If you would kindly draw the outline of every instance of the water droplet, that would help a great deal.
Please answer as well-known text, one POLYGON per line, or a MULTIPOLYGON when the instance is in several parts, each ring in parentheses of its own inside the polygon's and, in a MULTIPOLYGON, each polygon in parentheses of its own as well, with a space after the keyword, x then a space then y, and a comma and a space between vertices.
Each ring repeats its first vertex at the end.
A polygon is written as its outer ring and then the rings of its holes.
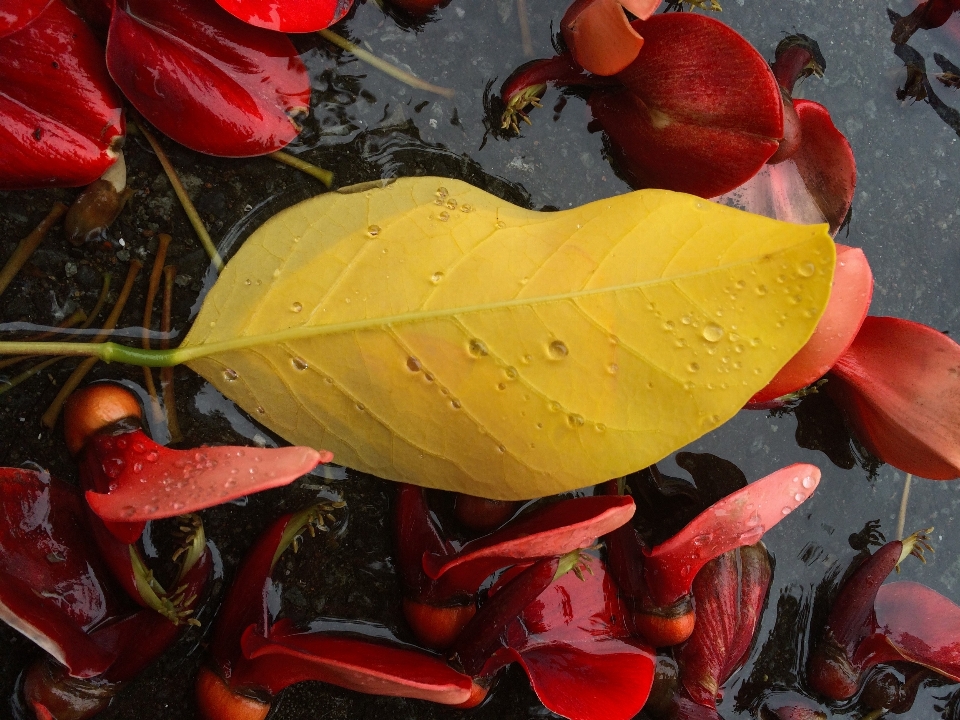
POLYGON ((177 511, 182 510, 185 506, 184 502, 176 501, 171 504, 172 509, 177 511))
POLYGON ((761 344, 761 340, 758 338, 754 338, 749 341, 750 346, 753 347, 757 347, 761 344))
POLYGON ((706 545, 712 541, 712 534, 707 533, 700 535, 696 536, 693 540, 693 544, 699 547, 706 545))
POLYGON ((705 325, 702 331, 702 335, 705 340, 712 343, 718 342, 724 335, 724 329, 716 323, 710 322, 705 325))
POLYGON ((801 483, 804 488, 809 489, 814 486, 813 478, 810 476, 805 476, 801 483))
POLYGON ((433 382, 434 378, 433 374, 429 373, 430 372, 425 372, 424 375, 424 379, 428 382, 433 382))
POLYGON ((436 192, 436 196, 441 199, 445 199, 449 193, 446 187, 440 186, 436 192))
POLYGON ((567 418, 568 424, 572 427, 581 427, 584 423, 584 419, 581 415, 577 414, 570 414, 567 418))
POLYGON ((446 207, 454 211, 457 207, 457 202, 455 199, 451 198, 452 199, 448 199, 446 203, 446 207))
POLYGON ((496 227, 499 229, 503 229, 506 228, 506 224, 503 220, 498 220, 496 223, 496 227))
POLYGON ((362 403, 357 402, 359 403, 356 403, 356 410, 361 411, 365 410, 365 405, 362 403))
POLYGON ((150 462, 155 462, 159 459, 159 454, 155 451, 150 451, 145 455, 145 459, 150 462))
POLYGON ((133 468, 134 472, 139 473, 141 472, 143 468, 143 464, 138 462, 133 464, 133 468))
POLYGON ((252 283, 251 278, 250 280, 249 278, 245 280, 245 284, 248 286, 250 286, 252 283))
POLYGON ((685 315, 681 317, 681 322, 685 325, 690 325, 692 321, 692 320, 691 316, 687 315, 685 315))
POLYGON ((786 516, 787 515, 792 511, 792 508, 788 507, 789 506, 784 506, 781 511, 782 515, 786 516))
POLYGON ((291 306, 291 311, 295 313, 299 313, 302 311, 303 307, 302 303, 298 302, 294 302, 291 306))
POLYGON ((619 368, 618 364, 614 363, 613 363, 609 365, 608 364, 607 371, 609 374, 613 375, 617 374, 619 368))
POLYGON ((697 372, 700 368, 699 364, 696 362, 690 362, 687 368, 689 372, 697 372))
POLYGON ((488 355, 488 348, 482 341, 476 338, 472 338, 468 344, 468 352, 475 357, 483 357, 488 355))
POLYGON ((433 273, 430 279, 433 284, 437 284, 442 281, 444 277, 444 273, 442 271, 438 271, 433 273))
POLYGON ((346 304, 350 304, 351 302, 351 298, 347 297, 349 298, 345 298, 344 300, 346 304))
POLYGON ((461 208, 461 212, 467 213, 471 212, 473 208, 470 204, 466 204, 461 205, 460 210, 461 208))
POLYGON ((759 515, 755 511, 746 521, 746 525, 749 527, 753 527, 758 525, 760 521, 759 515))
POLYGON ((762 296, 766 295, 768 291, 766 286, 763 284, 761 284, 756 287, 756 293, 757 295, 762 296))
POLYGON ((421 362, 417 358, 413 356, 408 356, 406 363, 407 368, 412 372, 419 372, 422 367, 421 362))
POLYGON ((548 354, 555 359, 561 359, 567 356, 569 352, 568 348, 564 342, 560 340, 554 340, 548 345, 548 354))
POLYGON ((558 402, 554 401, 549 404, 549 409, 553 412, 558 412, 562 410, 562 405, 558 402))
POLYGON ((521 358, 521 362, 524 364, 530 364, 532 361, 532 356, 528 354, 526 354, 521 358))
POLYGON ((135 514, 136 510, 133 506, 127 505, 121 509, 121 514, 125 517, 130 517, 135 514))
POLYGON ((685 339, 681 338, 678 338, 675 342, 675 347, 680 348, 686 347, 687 344, 685 339))
POLYGON ((517 378, 519 374, 515 367, 511 366, 507 366, 504 370, 504 373, 508 379, 513 380, 517 378))
POLYGON ((239 374, 233 369, 228 368, 223 371, 223 376, 226 381, 231 382, 235 381, 239 378, 239 374))
POLYGON ((777 281, 779 284, 783 284, 786 280, 786 275, 782 274, 781 274, 777 276, 777 281))
POLYGON ((619 344, 619 339, 617 335, 616 335, 611 334, 608 338, 609 341, 611 345, 615 345, 619 344))
POLYGON ((450 216, 448 212, 446 211, 441 211, 437 216, 439 220, 443 222, 447 222, 449 220, 450 216))
POLYGON ((224 488, 228 490, 236 486, 238 480, 234 479, 227 479, 223 484, 224 488))
POLYGON ((601 433, 606 431, 606 425, 602 423, 596 423, 594 427, 596 431, 601 433))
POLYGON ((455 409, 460 409, 462 406, 462 402, 456 399, 452 399, 454 400, 451 400, 451 406, 455 409))
POLYGON ((498 445, 498 449, 497 447, 498 452, 503 453, 505 453, 505 446, 501 445, 498 445))
POLYGON ((150 515, 156 513, 159 509, 157 505, 152 504, 144 506, 143 510, 145 514, 150 515))
POLYGON ((281 273, 280 269, 278 268, 273 271, 272 275, 275 279, 280 277, 281 273))
POLYGON ((738 280, 735 284, 736 288, 740 290, 744 289, 746 283, 742 280, 738 280))
POLYGON ((264 407, 258 405, 256 409, 256 412, 261 415, 265 414, 265 408, 262 408, 264 407))
POLYGON ((506 389, 506 384, 501 382, 501 383, 498 384, 497 387, 500 391, 502 391, 506 389))
POLYGON ((307 370, 309 366, 306 360, 301 357, 297 356, 292 359, 292 363, 294 367, 298 370, 302 371, 307 370))
POLYGON ((804 493, 799 492, 795 494, 794 498, 798 503, 803 501, 806 497, 804 493))
POLYGON ((663 324, 663 328, 668 331, 669 331, 673 330, 675 326, 673 321, 667 320, 669 321, 664 322, 663 324))

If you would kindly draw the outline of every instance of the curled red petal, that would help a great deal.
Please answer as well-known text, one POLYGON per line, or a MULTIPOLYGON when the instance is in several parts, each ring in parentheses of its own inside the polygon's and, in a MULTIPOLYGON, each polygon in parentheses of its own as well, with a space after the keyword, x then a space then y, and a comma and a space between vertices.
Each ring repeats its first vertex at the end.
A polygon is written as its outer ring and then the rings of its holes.
POLYGON ((325 633, 296 632, 283 623, 278 623, 266 639, 251 627, 243 634, 242 643, 246 666, 241 673, 247 681, 253 680, 273 694, 295 683, 310 680, 318 680, 363 693, 428 700, 447 705, 457 705, 469 700, 472 689, 472 679, 454 670, 438 657, 413 649, 325 633))
POLYGON ((531 561, 539 558, 562 555, 574 550, 589 546, 597 538, 626 523, 634 514, 635 506, 632 498, 621 496, 595 496, 569 499, 550 504, 519 517, 491 535, 467 543, 455 555, 447 556, 430 553, 423 555, 423 567, 429 577, 443 580, 448 587, 475 592, 484 579, 496 570, 521 561, 531 561))
POLYGON ((120 98, 104 67, 102 48, 86 25, 59 0, 54 0, 31 22, 0 39, 0 189, 19 189, 48 186, 78 186, 94 182, 116 159, 118 145, 122 142, 124 130, 120 98))
POLYGON ((0 38, 24 27, 35 18, 40 15, 53 0, 6 0, 0 10, 0 38))
POLYGON ((307 71, 288 37, 242 23, 209 0, 170 0, 160 3, 149 0, 118 0, 114 8, 107 45, 107 63, 111 76, 137 110, 163 133, 191 149, 214 155, 237 157, 261 155, 280 149, 296 137, 299 130, 289 116, 309 108, 310 92, 307 71))
POLYGON ((705 707, 715 708, 719 690, 745 658, 753 641, 770 584, 772 572, 767 551, 759 544, 744 547, 724 554, 708 563, 698 574, 692 587, 696 609, 696 621, 691 637, 675 651, 680 670, 680 678, 689 697, 705 707))
POLYGON ((930 588, 914 582, 905 581, 883 585, 878 591, 874 605, 876 632, 862 642, 854 660, 865 668, 878 663, 903 660, 924 666, 956 682, 960 680, 960 607, 930 588))
POLYGON ((326 28, 342 19, 351 8, 354 0, 284 0, 280 3, 275 0, 216 0, 217 4, 232 15, 246 23, 262 28, 287 33, 298 33, 313 32, 326 28))
POLYGON ((853 342, 867 315, 872 296, 874 281, 871 269, 862 250, 837 244, 837 256, 832 290, 828 304, 812 336, 799 352, 782 368, 768 385, 751 398, 750 404, 765 403, 804 388, 824 376, 853 342))
POLYGON ((775 472, 722 499, 705 510, 673 537, 645 553, 644 568, 648 590, 653 601, 662 606, 670 605, 689 593, 695 576, 704 565, 712 559, 733 549, 758 542, 762 536, 812 494, 820 480, 820 470, 813 465, 798 463, 775 472))
POLYGON ((719 21, 690 13, 661 14, 632 24, 646 43, 634 62, 617 76, 626 88, 616 91, 595 91, 588 100, 591 109, 610 139, 622 165, 639 187, 655 187, 711 197, 730 191, 754 175, 775 152, 783 135, 783 105, 778 85, 767 63, 743 37, 719 21))
POLYGON ((905 472, 935 480, 952 479, 960 476, 960 345, 942 333, 922 324, 891 317, 867 317, 852 345, 839 359, 832 371, 827 386, 831 396, 846 414, 861 442, 879 458, 905 472))
POLYGON ((285 485, 332 458, 331 453, 298 446, 283 448, 205 447, 192 450, 172 450, 155 443, 140 430, 116 436, 100 434, 90 441, 101 467, 108 489, 106 493, 91 489, 86 492, 87 501, 95 513, 106 521, 129 523, 176 516, 206 508, 256 492, 285 485))
POLYGON ((561 21, 561 30, 567 46, 578 64, 587 71, 604 76, 613 75, 623 70, 635 60, 644 43, 643 39, 631 25, 617 0, 575 0, 566 11, 561 21))

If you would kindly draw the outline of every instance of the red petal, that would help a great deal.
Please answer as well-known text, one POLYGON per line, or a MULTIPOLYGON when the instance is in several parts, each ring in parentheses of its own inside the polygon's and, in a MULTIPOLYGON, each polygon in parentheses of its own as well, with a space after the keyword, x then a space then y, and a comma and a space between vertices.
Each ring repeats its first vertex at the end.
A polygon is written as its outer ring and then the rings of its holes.
POLYGON ((725 553, 707 564, 697 575, 693 588, 696 611, 696 621, 692 636, 675 651, 682 683, 691 699, 706 707, 715 708, 719 690, 745 658, 756 632, 771 580, 771 569, 768 554, 761 544, 725 553))
POLYGON ((117 0, 107 42, 107 65, 111 75, 137 110, 163 133, 191 149, 215 155, 237 157, 261 155, 280 149, 296 137, 298 130, 288 115, 309 108, 310 93, 308 76, 295 48, 286 36, 246 25, 221 9, 211 0, 168 0, 160 3, 149 0, 117 0))
POLYGON ((454 706, 471 698, 472 678, 455 671, 439 658, 417 650, 324 633, 299 633, 290 629, 287 623, 279 621, 268 639, 258 635, 252 627, 245 632, 242 641, 244 655, 249 662, 242 672, 242 677, 266 688, 274 694, 295 683, 310 680, 318 680, 363 693, 428 700, 454 706))
POLYGON ((21 29, 38 16, 51 4, 52 0, 6 0, 0 10, 0 38, 21 29))
POLYGON ((832 398, 845 411, 861 442, 880 459, 906 472, 930 479, 952 479, 960 476, 960 346, 947 336, 925 325, 891 317, 868 317, 850 348, 839 359, 832 372, 827 387, 832 398))
POLYGON ((589 106, 611 140, 625 168, 639 186, 664 188, 710 197, 732 190, 754 175, 775 152, 783 135, 783 107, 779 87, 766 61, 735 31, 715 20, 690 13, 670 13, 632 24, 646 42, 635 62, 617 76, 627 88, 619 91, 595 91, 589 98, 589 106))
POLYGON ((285 485, 332 458, 330 453, 297 446, 284 448, 207 447, 191 450, 171 450, 155 443, 141 431, 137 430, 118 436, 99 435, 90 440, 110 488, 108 494, 87 489, 86 498, 91 508, 104 520, 126 523, 172 517, 207 508, 256 492, 285 485))
POLYGON ((466 543, 457 554, 448 557, 432 553, 423 556, 423 568, 432 579, 443 578, 445 585, 472 593, 494 571, 517 562, 564 554, 573 550, 589 546, 598 537, 626 523, 633 515, 635 508, 632 498, 620 496, 596 496, 568 499, 547 505, 528 514, 522 515, 496 532, 483 538, 466 543))
POLYGON ((831 295, 826 309, 809 341, 778 373, 768 385, 751 399, 750 404, 764 403, 797 391, 811 384, 825 375, 852 343, 866 317, 872 296, 874 282, 871 270, 862 250, 837 244, 837 259, 831 295))
POLYGON ((694 578, 701 568, 712 559, 735 548, 756 543, 763 535, 812 494, 820 481, 820 470, 812 465, 798 463, 782 469, 757 481, 717 502, 695 518, 675 536, 647 552, 644 563, 648 589, 653 600, 660 606, 670 605, 689 593, 694 578))
POLYGON ((0 618, 35 642, 68 667, 75 677, 89 677, 102 673, 114 659, 114 653, 102 648, 85 634, 90 628, 110 618, 116 610, 103 579, 109 576, 90 543, 89 532, 83 519, 82 502, 73 488, 32 470, 0 468, 0 587, 0 618))
POLYGON ((288 33, 298 33, 313 32, 326 28, 340 20, 351 8, 354 0, 281 0, 216 0, 219 5, 232 15, 247 23, 261 28, 288 33))
POLYGON ((883 585, 879 590, 874 607, 876 616, 877 632, 863 642, 857 652, 856 661, 867 667, 876 663, 903 660, 924 666, 955 681, 960 681, 960 608, 947 598, 927 587, 914 582, 905 581, 883 585))
POLYGON ((124 133, 119 96, 104 67, 102 49, 86 25, 59 0, 54 0, 41 15, 20 30, 0 39, 0 189, 18 189, 47 186, 80 186, 96 180, 118 157, 111 147, 124 133))
POLYGON ((587 71, 604 76, 613 75, 623 70, 635 60, 644 43, 643 38, 634 30, 617 0, 575 0, 566 11, 561 21, 561 28, 564 39, 576 62, 587 71))

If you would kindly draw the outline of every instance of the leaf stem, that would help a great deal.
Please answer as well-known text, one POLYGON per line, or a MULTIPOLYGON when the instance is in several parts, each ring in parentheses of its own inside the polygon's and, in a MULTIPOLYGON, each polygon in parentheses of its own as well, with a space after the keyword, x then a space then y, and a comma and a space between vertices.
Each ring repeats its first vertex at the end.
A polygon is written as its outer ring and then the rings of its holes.
POLYGON ((188 218, 217 272, 221 271, 224 265, 223 261, 218 252, 195 207, 189 197, 169 159, 153 134, 146 127, 144 123, 136 123, 139 130, 147 140, 156 154, 188 218))
POLYGON ((328 188, 332 187, 334 176, 333 172, 315 165, 287 152, 277 150, 267 156, 277 161, 295 168, 319 180, 328 188))
POLYGON ((32 232, 21 240, 11 256, 0 272, 0 294, 2 294, 19 271, 46 236, 51 228, 67 210, 67 206, 58 200, 48 214, 32 232))
POLYGON ((353 54, 358 58, 388 75, 414 88, 434 93, 448 98, 452 98, 456 95, 453 89, 437 86, 432 84, 404 71, 367 51, 328 29, 317 31, 323 38, 344 50, 353 54))
POLYGON ((895 540, 903 540, 903 536, 905 524, 905 519, 907 511, 912 475, 908 472, 905 479, 904 486, 899 509, 895 540))

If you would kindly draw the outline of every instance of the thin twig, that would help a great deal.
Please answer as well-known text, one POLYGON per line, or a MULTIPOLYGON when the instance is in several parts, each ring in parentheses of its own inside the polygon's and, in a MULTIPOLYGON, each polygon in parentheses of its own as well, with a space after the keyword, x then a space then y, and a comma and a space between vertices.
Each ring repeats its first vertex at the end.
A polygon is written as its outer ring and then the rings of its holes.
POLYGON ((534 57, 533 45, 529 22, 529 17, 526 0, 517 0, 517 10, 521 36, 522 48, 524 56, 530 59, 534 57))
POLYGON ((317 31, 323 38, 344 50, 353 54, 359 59, 380 70, 386 74, 412 87, 434 93, 449 98, 455 97, 455 93, 453 89, 436 86, 413 75, 383 60, 328 29, 317 31))
POLYGON ((895 539, 899 541, 903 540, 904 535, 905 519, 907 511, 912 475, 908 472, 906 476, 900 504, 895 539))
POLYGON ((334 176, 333 172, 317 166, 289 153, 277 150, 267 156, 277 161, 295 168, 319 180, 328 188, 332 187, 334 176))
POLYGON ((57 356, 45 360, 23 371, 9 380, 0 384, 0 395, 1 395, 13 389, 23 382, 33 377, 51 365, 64 359, 67 356, 57 356))
MULTIPOLYGON (((161 386, 166 413, 168 430, 172 442, 178 442, 183 440, 177 418, 174 385, 174 373, 172 367, 162 367, 160 371, 161 386)), ((160 343, 162 349, 167 350, 170 344, 169 336, 171 329, 171 316, 172 296, 176 269, 175 265, 168 265, 163 268, 164 284, 164 295, 162 307, 161 326, 162 335, 160 343)))
MULTIPOLYGON (((142 326, 142 348, 150 349, 150 330, 153 306, 159 286, 168 248, 172 239, 169 234, 161 233, 149 280, 145 303, 142 326)), ((156 388, 150 368, 144 366, 143 370, 145 386, 151 399, 151 411, 156 421, 163 422, 163 416, 156 388)))
MULTIPOLYGON (((64 403, 71 393, 77 388, 91 368, 96 364, 98 357, 88 357, 78 365, 61 388, 56 397, 41 418, 41 423, 48 428, 53 428, 56 422, 64 403)), ((115 304, 102 329, 91 342, 96 343, 101 343, 109 336, 110 332, 114 329, 128 299, 135 280, 142 267, 142 262, 134 259, 130 263, 126 279, 115 304)))
POLYGON ((50 229, 68 209, 66 205, 58 200, 48 214, 34 230, 20 241, 10 258, 0 272, 0 294, 2 294, 48 233, 50 229))
POLYGON ((196 209, 165 152, 151 132, 147 129, 143 123, 137 123, 137 127, 147 140, 156 154, 188 218, 217 272, 221 271, 224 264, 196 209))

